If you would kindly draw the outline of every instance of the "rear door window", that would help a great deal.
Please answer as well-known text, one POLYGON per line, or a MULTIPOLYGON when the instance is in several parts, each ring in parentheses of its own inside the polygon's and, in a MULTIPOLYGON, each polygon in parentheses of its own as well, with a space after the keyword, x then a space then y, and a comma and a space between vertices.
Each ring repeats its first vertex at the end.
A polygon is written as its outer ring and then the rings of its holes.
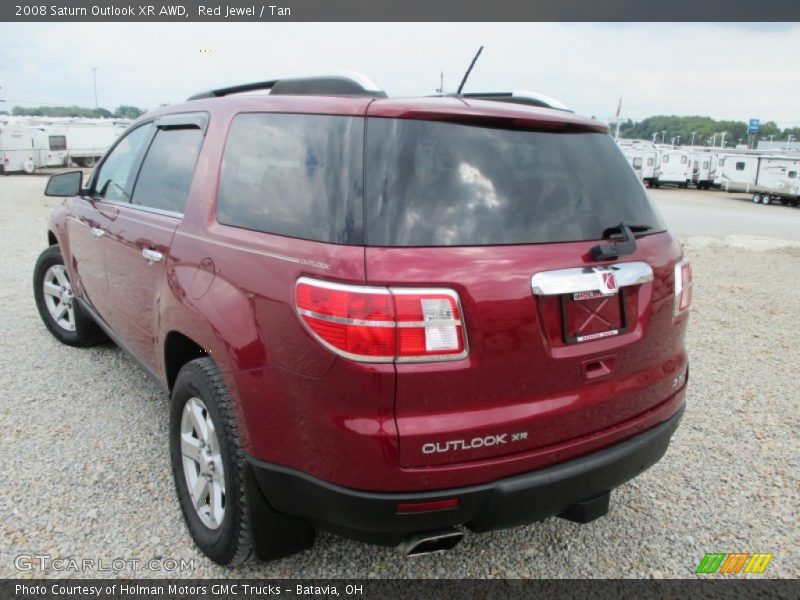
POLYGON ((604 230, 621 222, 651 226, 653 231, 664 231, 664 223, 651 205, 639 179, 611 137, 604 133, 561 133, 499 129, 421 120, 370 118, 367 126, 366 205, 368 245, 384 246, 440 246, 522 244, 601 239, 604 230))
POLYGON ((131 202, 134 204, 182 215, 192 180, 197 159, 203 140, 203 130, 196 128, 179 128, 177 129, 159 129, 149 148, 136 183, 131 202))
POLYGON ((224 153, 217 203, 217 219, 224 224, 281 235, 318 241, 348 244, 363 244, 363 117, 257 113, 238 115, 232 123, 224 153))

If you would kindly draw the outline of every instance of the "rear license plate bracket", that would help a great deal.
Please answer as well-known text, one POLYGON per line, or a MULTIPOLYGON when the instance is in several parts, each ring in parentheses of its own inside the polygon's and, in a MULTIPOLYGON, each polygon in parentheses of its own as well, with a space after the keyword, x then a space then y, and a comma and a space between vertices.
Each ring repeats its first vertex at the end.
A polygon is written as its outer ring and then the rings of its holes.
POLYGON ((628 322, 625 288, 620 288, 619 292, 614 294, 604 294, 597 292, 579 292, 560 295, 561 314, 563 339, 566 344, 575 344, 618 335, 627 332, 628 322))

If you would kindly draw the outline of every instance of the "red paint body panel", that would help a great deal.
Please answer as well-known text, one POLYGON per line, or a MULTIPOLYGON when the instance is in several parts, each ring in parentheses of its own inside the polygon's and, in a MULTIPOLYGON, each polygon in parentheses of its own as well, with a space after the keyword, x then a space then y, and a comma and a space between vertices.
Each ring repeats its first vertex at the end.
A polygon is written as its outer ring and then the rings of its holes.
POLYGON ((230 227, 216 222, 216 194, 224 145, 232 119, 240 112, 282 112, 427 119, 575 131, 606 131, 604 125, 563 112, 473 100, 466 103, 448 98, 399 100, 362 98, 241 96, 196 101, 156 111, 144 118, 179 112, 207 111, 211 116, 182 220, 81 198, 70 199, 51 222, 79 294, 92 305, 144 364, 166 381, 164 344, 175 331, 198 343, 220 366, 235 403, 247 453, 262 461, 290 467, 351 489, 383 491, 425 491, 483 483, 576 458, 633 436, 675 415, 683 404, 684 388, 673 383, 687 363, 683 341, 687 318, 672 319, 673 265, 682 252, 669 233, 639 237, 637 253, 623 259, 648 262, 655 272, 655 281, 632 288, 627 297, 632 327, 622 335, 569 346, 561 341, 558 307, 551 298, 536 298, 531 292, 531 276, 539 271, 589 265, 589 242, 518 246, 427 248, 383 248, 324 244, 230 227), (336 357, 310 336, 294 311, 294 283, 302 276, 358 285, 448 287, 460 294, 470 349, 469 357, 460 361, 422 364, 367 364, 336 357), (446 453, 423 454, 422 444, 526 431, 524 441, 446 453), (161 265, 148 265, 140 253, 143 248, 156 249, 166 257, 161 265), (599 359, 607 370, 587 382, 587 370, 599 359), (92 226, 109 232, 100 245, 91 236, 92 226))

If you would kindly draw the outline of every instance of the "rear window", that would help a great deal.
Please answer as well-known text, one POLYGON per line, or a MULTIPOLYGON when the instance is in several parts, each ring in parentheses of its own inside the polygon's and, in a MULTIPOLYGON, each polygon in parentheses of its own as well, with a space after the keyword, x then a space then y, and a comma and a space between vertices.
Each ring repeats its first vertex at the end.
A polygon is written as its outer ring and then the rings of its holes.
POLYGON ((363 244, 363 117, 258 113, 238 115, 232 123, 224 154, 218 196, 217 217, 220 223, 276 234, 318 241, 348 244, 363 244))
POLYGON ((541 243, 600 239, 604 230, 621 222, 652 226, 652 231, 664 231, 664 223, 651 205, 639 179, 609 135, 602 133, 560 133, 496 129, 439 122, 374 118, 367 121, 366 211, 368 244, 380 246, 455 246, 541 243))

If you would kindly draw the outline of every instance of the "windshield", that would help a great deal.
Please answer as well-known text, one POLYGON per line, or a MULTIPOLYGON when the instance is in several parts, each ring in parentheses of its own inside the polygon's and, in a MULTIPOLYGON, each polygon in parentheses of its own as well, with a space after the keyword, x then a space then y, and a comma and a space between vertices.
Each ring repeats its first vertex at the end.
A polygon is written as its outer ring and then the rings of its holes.
POLYGON ((650 202, 641 183, 612 139, 606 133, 561 133, 499 129, 430 121, 370 118, 367 127, 366 202, 367 244, 377 246, 445 246, 543 243, 602 239, 603 230, 623 222, 651 226, 650 232, 663 231, 666 226, 650 202))

